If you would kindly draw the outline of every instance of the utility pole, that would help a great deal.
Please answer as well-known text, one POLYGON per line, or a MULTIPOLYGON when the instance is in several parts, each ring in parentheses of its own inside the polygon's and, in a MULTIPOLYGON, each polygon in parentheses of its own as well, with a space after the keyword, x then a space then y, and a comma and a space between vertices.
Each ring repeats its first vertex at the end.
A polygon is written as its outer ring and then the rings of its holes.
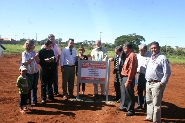
POLYGON ((100 42, 101 40, 101 33, 103 32, 100 32, 100 42))
POLYGON ((37 32, 36 34, 36 43, 37 41, 37 32))

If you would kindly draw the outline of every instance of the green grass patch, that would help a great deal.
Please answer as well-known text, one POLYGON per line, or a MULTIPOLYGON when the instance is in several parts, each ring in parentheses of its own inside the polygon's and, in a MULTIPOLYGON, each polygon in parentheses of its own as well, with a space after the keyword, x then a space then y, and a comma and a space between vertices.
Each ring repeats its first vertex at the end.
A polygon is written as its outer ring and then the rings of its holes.
POLYGON ((185 64, 185 58, 179 57, 168 57, 169 62, 173 63, 184 64, 185 64))
MULTIPOLYGON (((3 50, 3 54, 20 54, 24 51, 23 46, 24 45, 17 44, 13 45, 15 44, 3 44, 3 45, 6 49, 7 50, 3 50)), ((185 57, 179 56, 167 56, 168 60, 172 63, 176 63, 185 64, 185 57)), ((108 51, 108 57, 113 57, 114 55, 114 51, 108 51)), ((36 45, 35 50, 37 52, 40 50, 41 46, 42 45, 36 45)), ((86 55, 90 55, 91 51, 91 50, 86 49, 86 50, 84 54, 86 55)), ((59 47, 62 48, 64 47, 59 47)), ((77 53, 78 55, 78 50, 77 53)))

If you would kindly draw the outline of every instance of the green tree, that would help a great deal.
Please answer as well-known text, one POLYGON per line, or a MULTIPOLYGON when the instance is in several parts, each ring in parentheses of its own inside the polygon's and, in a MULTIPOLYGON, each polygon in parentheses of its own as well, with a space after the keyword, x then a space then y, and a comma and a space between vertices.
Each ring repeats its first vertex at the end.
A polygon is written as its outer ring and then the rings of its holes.
POLYGON ((127 42, 129 42, 133 44, 133 48, 135 52, 138 52, 138 45, 140 45, 142 41, 145 42, 145 38, 143 36, 137 35, 135 34, 137 33, 133 33, 133 34, 126 35, 122 35, 122 36, 116 38, 115 41, 115 45, 117 46, 125 44, 127 42))

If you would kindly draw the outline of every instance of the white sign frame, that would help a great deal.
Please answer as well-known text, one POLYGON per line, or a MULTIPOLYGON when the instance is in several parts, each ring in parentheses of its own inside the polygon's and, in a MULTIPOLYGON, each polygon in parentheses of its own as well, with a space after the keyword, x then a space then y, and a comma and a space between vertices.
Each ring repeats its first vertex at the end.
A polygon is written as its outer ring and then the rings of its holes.
POLYGON ((106 103, 108 100, 108 96, 109 86, 110 70, 110 63, 109 59, 108 61, 98 61, 86 60, 82 60, 78 59, 78 68, 77 83, 77 99, 79 99, 79 83, 90 83, 101 84, 105 84, 106 94, 106 103), (104 74, 105 74, 105 79, 104 81, 96 80, 82 80, 81 78, 82 76, 81 71, 83 68, 81 67, 83 63, 98 64, 105 64, 106 66, 106 70, 104 74))

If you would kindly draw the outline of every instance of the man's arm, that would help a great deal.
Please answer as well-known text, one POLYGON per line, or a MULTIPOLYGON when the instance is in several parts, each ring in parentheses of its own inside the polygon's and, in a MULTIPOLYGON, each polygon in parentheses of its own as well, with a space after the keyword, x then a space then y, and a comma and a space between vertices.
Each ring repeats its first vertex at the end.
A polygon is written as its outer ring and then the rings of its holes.
POLYGON ((162 60, 162 64, 163 74, 164 74, 161 80, 161 84, 167 84, 169 78, 171 74, 171 71, 169 63, 166 57, 164 55, 164 58, 162 60))
POLYGON ((65 50, 64 49, 61 51, 60 60, 61 72, 64 72, 63 66, 64 58, 64 54, 65 50))

